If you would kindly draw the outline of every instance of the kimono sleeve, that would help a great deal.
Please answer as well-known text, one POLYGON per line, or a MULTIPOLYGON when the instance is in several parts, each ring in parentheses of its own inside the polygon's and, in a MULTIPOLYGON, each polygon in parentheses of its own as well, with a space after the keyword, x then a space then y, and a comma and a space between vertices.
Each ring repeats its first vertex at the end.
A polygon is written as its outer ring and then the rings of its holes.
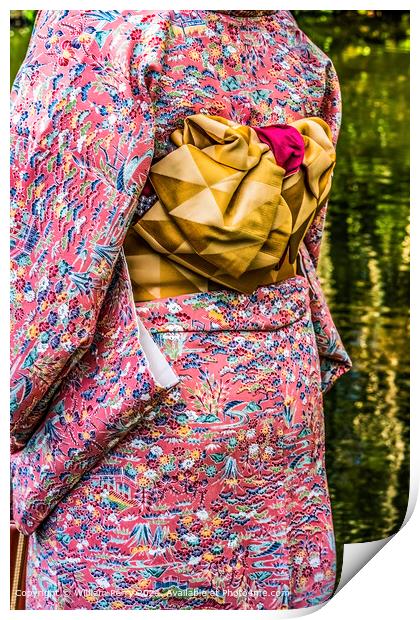
POLYGON ((124 14, 116 11, 40 11, 25 60, 14 83, 11 99, 11 418, 12 439, 21 427, 27 430, 36 426, 43 412, 40 404, 91 346, 97 320, 132 214, 148 173, 154 148, 153 106, 144 79, 149 54, 153 56, 153 45, 160 45, 159 37, 154 37, 155 43, 138 47, 138 35, 124 14))
MULTIPOLYGON (((332 62, 329 58, 325 56, 326 60, 325 75, 325 89, 319 112, 319 116, 328 123, 332 134, 332 141, 335 147, 337 146, 341 124, 342 112, 341 93, 338 75, 332 62)), ((305 243, 314 266, 317 267, 319 258, 322 238, 329 201, 327 200, 313 221, 305 237, 305 243)))
MULTIPOLYGON (((312 223, 306 235, 300 249, 301 263, 302 270, 308 280, 310 287, 310 308, 319 357, 321 385, 321 389, 324 394, 329 391, 340 377, 352 369, 352 361, 343 343, 332 316, 317 272, 317 268, 328 205, 328 199, 322 207, 312 223)), ((327 122, 330 127, 333 145, 337 146, 341 124, 342 112, 341 94, 338 76, 335 68, 330 58, 308 38, 295 21, 299 44, 306 59, 310 59, 313 65, 319 72, 319 87, 322 95, 311 104, 310 115, 317 115, 327 122)))
POLYGON ((17 528, 23 533, 28 535, 35 531, 45 519, 66 502, 70 492, 78 483, 83 487, 83 475, 95 475, 94 469, 117 444, 124 449, 121 443, 131 430, 144 428, 156 414, 160 407, 179 399, 178 376, 170 377, 172 388, 153 382, 151 374, 152 365, 147 366, 144 354, 147 342, 140 343, 137 313, 132 298, 128 271, 124 255, 120 253, 99 315, 93 343, 80 362, 74 365, 64 378, 39 425, 22 448, 11 455, 12 516, 17 528))
MULTIPOLYGON (((324 394, 329 391, 340 377, 352 369, 352 362, 334 322, 322 287, 317 272, 317 267, 328 205, 328 200, 314 220, 305 237, 305 242, 302 247, 301 254, 305 272, 310 284, 311 292, 311 313, 317 344, 320 362, 321 388, 324 394)), ((340 88, 337 74, 331 60, 326 57, 325 80, 325 91, 319 114, 330 126, 333 144, 337 146, 341 122, 341 99, 340 88)))

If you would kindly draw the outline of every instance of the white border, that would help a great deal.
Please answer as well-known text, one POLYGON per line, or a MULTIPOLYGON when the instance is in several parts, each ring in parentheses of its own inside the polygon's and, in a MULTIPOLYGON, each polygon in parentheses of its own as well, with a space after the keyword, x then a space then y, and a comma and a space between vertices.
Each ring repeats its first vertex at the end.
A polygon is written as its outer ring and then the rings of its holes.
MULTIPOLYGON (((352 620, 356 617, 369 618, 375 615, 389 620, 411 618, 418 614, 418 603, 416 599, 419 571, 417 554, 419 550, 420 512, 418 508, 413 512, 418 493, 419 451, 419 427, 416 415, 411 418, 411 456, 410 501, 405 524, 400 532, 385 541, 389 543, 326 604, 320 609, 315 609, 275 612, 264 612, 264 618, 278 618, 315 613, 325 620, 352 620)), ((4 267, 0 270, 1 284, 0 304, 3 318, 1 322, 3 343, 0 359, 0 376, 3 383, 1 391, 1 404, 4 448, 1 455, 4 468, 2 478, 2 523, 0 531, 4 533, 8 531, 9 510, 9 487, 8 482, 9 460, 8 390, 9 362, 6 352, 9 348, 7 292, 9 288, 8 271, 8 230, 9 180, 8 144, 5 138, 0 158, 3 182, 0 186, 2 206, 0 256, 4 267)), ((353 2, 351 6, 326 0, 319 9, 365 10, 371 8, 386 10, 411 10, 412 42, 413 48, 411 74, 416 76, 419 53, 419 43, 418 14, 414 2, 405 2, 400 8, 389 2, 367 7, 365 3, 353 2)), ((15 4, 6 3, 1 6, 0 11, 2 34, 0 38, 0 50, 4 66, 9 62, 9 11, 17 8, 15 4)), ((2 607, 6 614, 16 617, 27 612, 10 612, 8 585, 9 562, 7 556, 7 537, 3 536, 4 551, 1 572, 3 587, 1 591, 2 607)), ((86 2, 56 2, 20 4, 18 9, 58 9, 63 8, 86 9, 86 2)), ((9 80, 3 76, 1 102, 1 121, 4 127, 3 136, 8 136, 9 120, 9 80)), ((419 315, 414 315, 412 322, 412 338, 411 351, 412 367, 419 369, 420 344, 419 339, 419 315)), ((163 1, 157 5, 162 9, 177 8, 188 9, 205 8, 221 9, 226 7, 226 3, 213 1, 210 8, 207 3, 185 1, 179 6, 163 1)), ((418 191, 414 180, 411 185, 413 200, 412 221, 418 237, 419 210, 418 191)), ((202 618, 223 614, 241 614, 239 611, 228 612, 203 611, 199 612, 179 611, 175 615, 202 618)), ((88 8, 116 9, 115 2, 91 0, 88 8)), ((287 6, 287 10, 316 10, 311 2, 306 1, 287 6)), ((415 110, 414 103, 418 103, 418 81, 411 79, 411 109, 415 110)), ((419 406, 420 381, 414 381, 411 387, 411 399, 419 406)), ((419 288, 414 280, 418 270, 411 270, 411 286, 414 309, 419 288)), ((255 3, 232 1, 228 3, 231 9, 255 8, 255 3)), ((412 246, 413 264, 420 265, 420 242, 412 246)), ((72 617, 87 618, 94 614, 103 612, 74 610, 72 617)), ((416 157, 416 126, 411 135, 412 151, 412 162, 416 157)), ((360 554, 355 545, 346 545, 351 556, 360 558, 360 554)), ((370 546, 369 556, 382 545, 383 541, 377 543, 361 543, 370 546)), ((268 1, 263 3, 264 9, 278 9, 278 2, 268 1)), ((119 611, 117 617, 121 620, 136 611, 119 611)), ((141 619, 156 618, 155 613, 142 611, 141 619)), ((67 617, 68 612, 52 611, 53 616, 67 617)), ((260 617, 259 612, 246 612, 248 618, 255 614, 260 617)), ((35 616, 44 612, 34 611, 35 616)), ((414 160, 413 169, 417 171, 416 164, 414 160)), ((142 10, 154 8, 149 6, 142 10)))

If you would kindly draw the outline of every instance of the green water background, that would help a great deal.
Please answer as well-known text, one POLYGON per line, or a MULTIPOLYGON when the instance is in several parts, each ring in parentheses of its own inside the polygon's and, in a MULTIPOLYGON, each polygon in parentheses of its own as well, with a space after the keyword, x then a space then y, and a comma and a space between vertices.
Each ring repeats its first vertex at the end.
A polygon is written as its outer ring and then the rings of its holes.
MULTIPOLYGON (((320 274, 333 316, 354 365, 325 398, 328 479, 332 501, 340 573, 343 544, 381 539, 397 532, 404 519, 408 500, 409 472, 409 109, 409 11, 293 11, 301 27, 332 59, 339 75, 342 90, 343 120, 337 151, 337 160, 320 265, 320 274)), ((13 11, 11 34, 11 81, 25 56, 35 11, 13 11)))

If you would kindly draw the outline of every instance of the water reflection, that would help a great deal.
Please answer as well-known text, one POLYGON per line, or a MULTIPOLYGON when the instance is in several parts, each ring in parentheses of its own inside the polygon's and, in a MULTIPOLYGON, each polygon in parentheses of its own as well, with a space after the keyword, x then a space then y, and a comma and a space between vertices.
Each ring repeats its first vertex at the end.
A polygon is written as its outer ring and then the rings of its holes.
MULTIPOLYGON (((327 435, 327 462, 337 544, 374 540, 386 537, 398 530, 404 518, 408 497, 408 421, 409 339, 408 335, 409 257, 409 61, 406 41, 396 42, 389 38, 382 43, 362 42, 359 28, 356 43, 346 44, 351 37, 351 22, 344 39, 331 40, 331 24, 337 25, 332 18, 313 27, 300 21, 301 26, 320 46, 329 37, 329 51, 340 77, 343 101, 343 123, 337 151, 338 159, 320 268, 323 282, 336 323, 354 363, 354 369, 340 380, 325 400, 327 435)), ((370 31, 381 27, 373 19, 370 31)))

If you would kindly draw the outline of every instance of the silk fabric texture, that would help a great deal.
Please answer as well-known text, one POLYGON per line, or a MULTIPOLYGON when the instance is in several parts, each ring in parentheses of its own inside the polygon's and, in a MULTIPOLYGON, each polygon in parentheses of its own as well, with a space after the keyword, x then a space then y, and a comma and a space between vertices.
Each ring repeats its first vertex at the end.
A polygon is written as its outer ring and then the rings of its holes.
MULTIPOLYGON (((206 112, 258 127, 291 122, 306 116, 321 116, 329 125, 336 143, 342 113, 338 80, 330 59, 303 34, 287 11, 244 21, 212 11, 39 11, 27 56, 12 91, 12 256, 11 318, 12 400, 11 418, 13 511, 18 528, 30 536, 27 589, 34 593, 32 609, 125 607, 126 598, 74 601, 77 587, 88 588, 93 580, 75 569, 82 563, 98 582, 105 577, 95 540, 102 546, 111 580, 120 578, 110 554, 110 539, 119 527, 129 536, 138 524, 139 510, 133 507, 134 521, 123 522, 124 515, 115 510, 116 522, 104 521, 90 506, 96 468, 106 470, 105 454, 120 466, 121 443, 129 432, 127 466, 137 454, 145 433, 138 425, 159 407, 183 429, 177 387, 161 393, 149 370, 140 339, 138 317, 122 246, 153 160, 169 154, 172 133, 188 115, 206 112)), ((317 347, 303 348, 297 321, 293 323, 290 345, 283 352, 272 346, 271 333, 251 334, 247 348, 241 352, 232 334, 225 339, 225 326, 214 337, 202 334, 209 347, 203 360, 200 341, 187 360, 173 344, 169 333, 165 353, 179 359, 179 369, 199 392, 203 380, 191 367, 206 367, 207 355, 215 367, 224 366, 230 341, 235 351, 234 377, 241 386, 244 355, 249 362, 245 377, 265 396, 267 382, 280 398, 287 393, 277 382, 288 374, 287 363, 304 364, 301 378, 318 400, 352 366, 333 321, 316 270, 326 211, 325 204, 307 231, 300 253, 310 284, 304 303, 309 328, 314 330, 317 347), (256 379, 252 357, 260 357, 266 383, 256 379), (321 386, 313 382, 311 370, 321 364, 321 386), (289 352, 280 377, 274 369, 289 352)), ((223 314, 231 315, 231 331, 255 323, 247 295, 224 291, 223 314), (244 298, 236 314, 237 297, 244 298)), ((284 498, 289 508, 296 506, 293 489, 299 489, 308 512, 299 540, 310 545, 317 534, 318 491, 306 496, 297 482, 284 498)), ((290 306, 292 317, 299 317, 301 276, 282 282, 278 293, 290 306)), ((201 308, 208 310, 210 323, 220 325, 218 295, 202 294, 199 316, 195 309, 191 329, 200 329, 201 308)), ((289 607, 307 606, 321 601, 302 580, 286 602, 289 607)), ((309 571, 313 558, 304 559, 290 547, 283 571, 309 571)), ((269 324, 275 319, 272 298, 256 306, 257 318, 269 324)), ((141 566, 128 569, 129 587, 143 577, 141 566)), ((162 311, 148 317, 147 326, 168 320, 162 311)), ((174 331, 185 307, 174 313, 168 301, 174 331)), ((231 518, 234 512, 226 499, 219 498, 231 518)), ((323 455, 324 439, 317 433, 316 445, 323 455)), ((162 422, 165 440, 171 440, 166 423, 162 422)), ((331 528, 329 515, 321 532, 331 528)), ((315 453, 314 470, 319 473, 319 461, 315 453)), ((269 488, 260 493, 269 501, 269 488)), ((232 600, 231 609, 242 604, 232 600)), ((299 479, 306 474, 298 468, 299 479)))
POLYGON ((183 126, 172 133, 170 138, 177 148, 151 166, 150 179, 159 200, 135 223, 127 238, 125 248, 135 300, 140 301, 209 289, 207 279, 242 292, 252 292, 258 285, 274 283, 296 274, 298 249, 315 216, 328 198, 336 156, 328 124, 320 118, 311 117, 268 128, 254 128, 236 123, 221 116, 198 114, 185 118, 183 126), (303 158, 299 158, 299 136, 303 144, 303 158))

